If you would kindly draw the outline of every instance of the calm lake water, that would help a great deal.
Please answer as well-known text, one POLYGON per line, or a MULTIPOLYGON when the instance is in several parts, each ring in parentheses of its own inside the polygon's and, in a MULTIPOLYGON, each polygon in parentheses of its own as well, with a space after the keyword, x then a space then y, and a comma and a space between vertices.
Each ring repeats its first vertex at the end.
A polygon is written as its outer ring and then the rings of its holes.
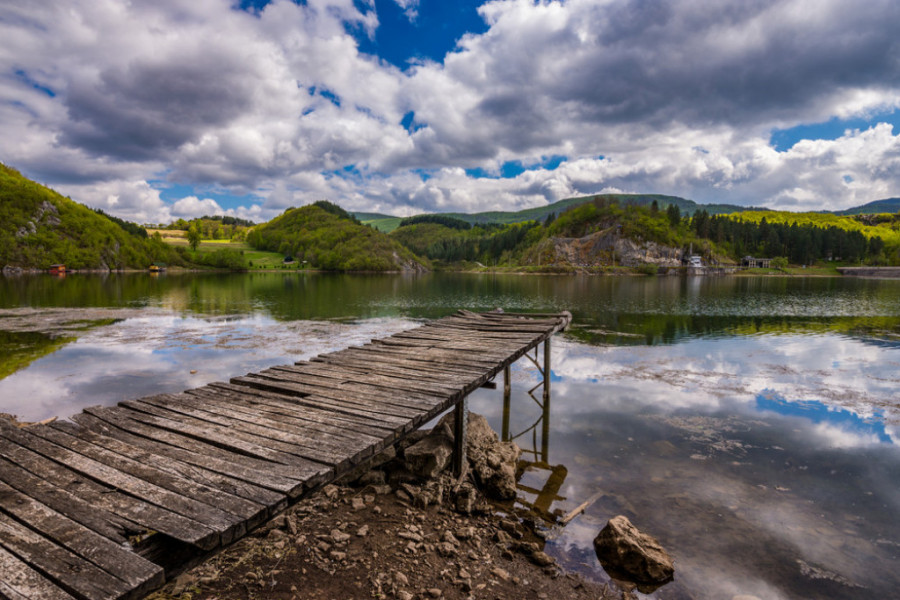
POLYGON ((624 513, 641 529, 657 537, 676 559, 676 581, 639 597, 665 599, 729 599, 743 594, 761 599, 818 598, 888 598, 900 595, 900 354, 900 281, 780 278, 626 278, 450 275, 402 276, 293 274, 92 276, 0 278, 0 309, 27 307, 116 307, 134 309, 128 319, 89 325, 69 339, 55 341, 33 334, 0 332, 0 410, 28 420, 71 415, 86 406, 186 388, 382 337, 459 309, 526 311, 571 310, 576 325, 552 342, 552 398, 547 412, 525 392, 538 381, 537 371, 524 360, 514 365, 511 409, 505 416, 501 390, 481 390, 472 395, 472 409, 487 416, 494 428, 516 438, 530 464, 520 483, 519 508, 532 507, 548 537, 547 551, 567 567, 602 582, 610 580, 595 558, 591 540, 611 516, 624 513), (549 525, 553 519, 592 497, 597 501, 563 529, 549 525))

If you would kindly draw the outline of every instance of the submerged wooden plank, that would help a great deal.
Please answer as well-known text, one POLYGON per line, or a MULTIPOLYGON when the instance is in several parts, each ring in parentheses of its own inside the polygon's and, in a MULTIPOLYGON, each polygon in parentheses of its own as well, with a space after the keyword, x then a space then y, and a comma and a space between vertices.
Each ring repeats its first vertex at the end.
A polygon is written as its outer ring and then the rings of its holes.
POLYGON ((16 556, 0 546, 0 588, 0 598, 11 600, 74 600, 74 598, 55 583, 46 578, 16 556))

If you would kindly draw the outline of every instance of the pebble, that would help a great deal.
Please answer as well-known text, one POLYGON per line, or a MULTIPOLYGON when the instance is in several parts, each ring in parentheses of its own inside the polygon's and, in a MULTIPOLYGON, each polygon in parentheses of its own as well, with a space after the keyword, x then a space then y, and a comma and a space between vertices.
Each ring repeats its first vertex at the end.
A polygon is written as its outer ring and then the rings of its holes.
POLYGON ((427 592, 432 598, 438 598, 442 596, 443 594, 442 590, 437 588, 431 588, 427 590, 427 592))
POLYGON ((555 564, 555 560, 543 551, 538 551, 531 554, 530 557, 531 561, 537 565, 542 567, 546 567, 555 564))
POLYGON ((398 600, 413 600, 414 596, 410 592, 406 591, 401 591, 397 593, 397 596, 398 600))
POLYGON ((335 544, 338 544, 346 542, 351 539, 351 535, 336 529, 331 531, 331 538, 335 544))
POLYGON ((364 537, 368 534, 369 530, 369 526, 368 525, 364 525, 358 529, 356 533, 357 537, 364 537))
POLYGON ((395 582, 399 585, 408 585, 409 583, 407 576, 401 572, 397 571, 398 572, 394 572, 394 578, 395 582))
POLYGON ((345 552, 336 551, 332 551, 329 556, 332 560, 336 561, 341 562, 345 560, 347 555, 345 552))
POLYGON ((505 570, 499 567, 495 567, 489 572, 494 576, 503 581, 509 581, 510 577, 509 573, 505 570))
POLYGON ((354 510, 359 510, 365 508, 365 502, 363 498, 357 497, 353 497, 351 501, 351 505, 354 510))

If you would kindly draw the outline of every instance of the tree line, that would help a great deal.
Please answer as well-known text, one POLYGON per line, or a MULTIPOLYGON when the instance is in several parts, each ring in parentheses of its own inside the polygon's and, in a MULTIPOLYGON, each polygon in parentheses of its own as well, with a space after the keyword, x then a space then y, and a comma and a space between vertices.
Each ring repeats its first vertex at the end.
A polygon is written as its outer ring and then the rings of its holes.
POLYGON ((730 250, 730 254, 736 261, 747 255, 767 258, 784 257, 794 264, 811 264, 818 260, 836 260, 850 262, 865 260, 880 262, 886 260, 884 254, 885 244, 881 237, 867 238, 863 233, 833 226, 823 227, 807 224, 770 223, 764 218, 758 223, 716 215, 710 216, 705 210, 696 212, 690 221, 690 227, 698 237, 707 239, 730 250))

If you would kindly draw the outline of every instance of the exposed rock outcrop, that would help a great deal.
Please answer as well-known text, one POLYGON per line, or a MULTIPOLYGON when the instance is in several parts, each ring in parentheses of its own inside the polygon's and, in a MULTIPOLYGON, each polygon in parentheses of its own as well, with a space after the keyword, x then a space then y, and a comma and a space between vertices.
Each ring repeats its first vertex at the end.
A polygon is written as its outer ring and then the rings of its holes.
POLYGON ((605 266, 615 264, 622 266, 637 266, 645 264, 655 264, 659 266, 672 267, 681 266, 682 249, 667 246, 650 241, 637 241, 624 237, 613 227, 609 228, 580 238, 551 238, 553 246, 552 252, 554 262, 567 263, 576 267, 605 266))
POLYGON ((655 538, 641 532, 623 514, 612 518, 594 540, 595 551, 603 566, 609 570, 627 575, 637 583, 652 584, 666 583, 674 576, 674 567, 672 559, 655 538))

